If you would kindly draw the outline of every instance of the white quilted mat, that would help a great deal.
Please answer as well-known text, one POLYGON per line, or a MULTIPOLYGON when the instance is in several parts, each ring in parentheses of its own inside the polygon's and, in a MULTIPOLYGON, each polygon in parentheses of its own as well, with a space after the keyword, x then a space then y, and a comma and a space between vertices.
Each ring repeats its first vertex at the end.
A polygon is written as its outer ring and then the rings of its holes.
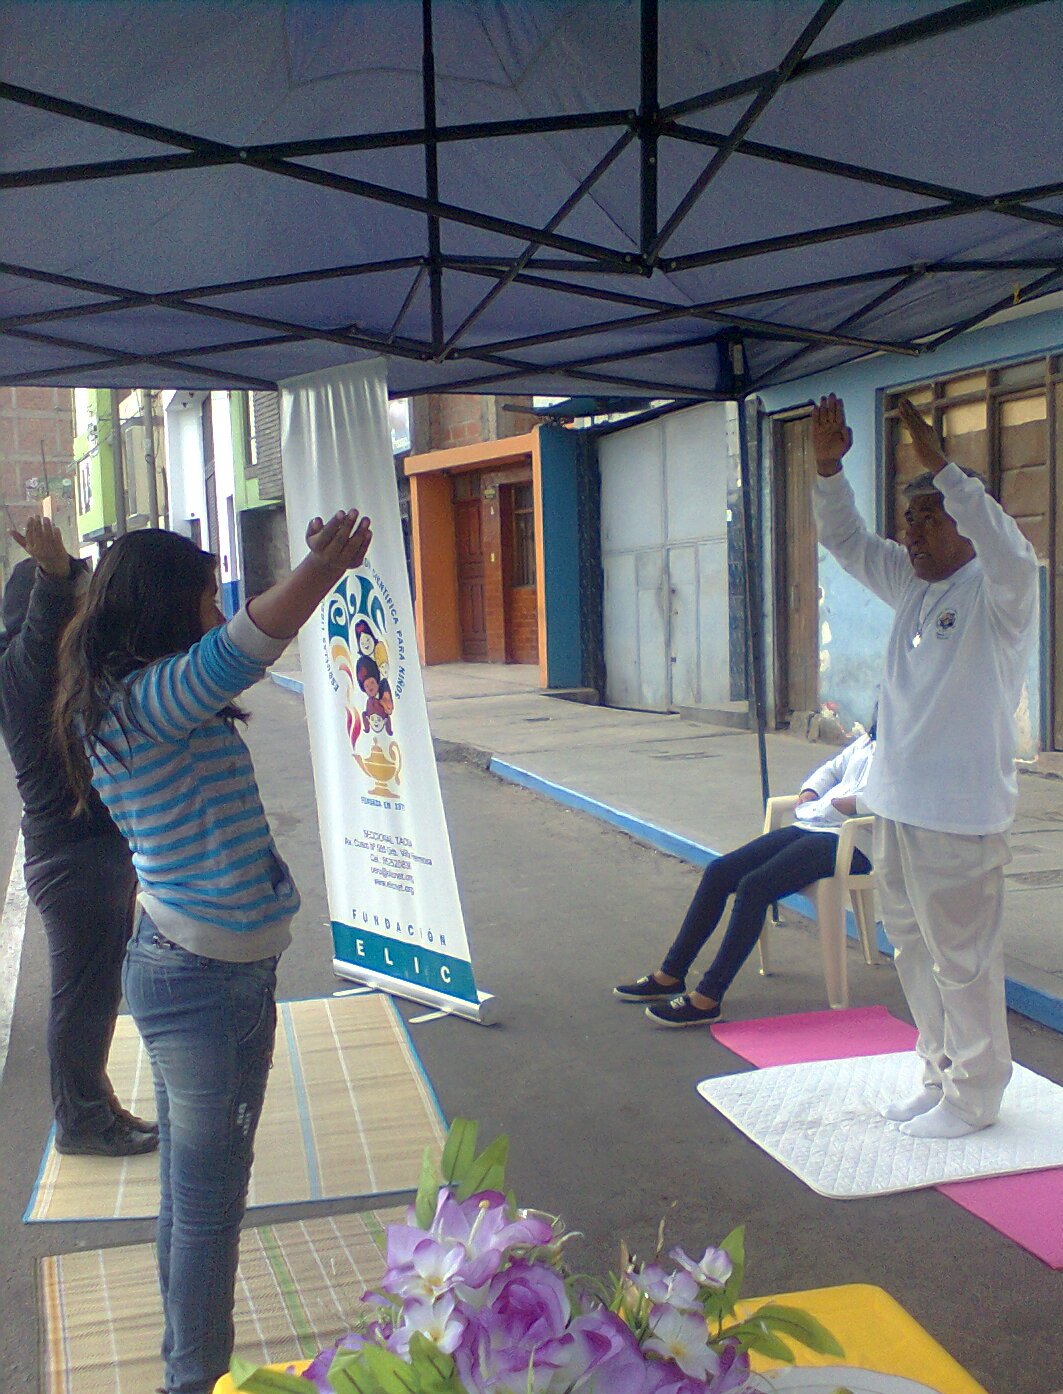
POLYGON ((1000 1116, 993 1126, 960 1139, 920 1139, 907 1136, 877 1112, 884 1103, 914 1094, 921 1082, 921 1063, 913 1051, 763 1068, 702 1081, 697 1087, 702 1096, 756 1143, 817 1193, 831 1198, 854 1199, 923 1188, 951 1182, 1063 1166, 1063 1088, 1017 1064, 1006 1092, 1000 1116))

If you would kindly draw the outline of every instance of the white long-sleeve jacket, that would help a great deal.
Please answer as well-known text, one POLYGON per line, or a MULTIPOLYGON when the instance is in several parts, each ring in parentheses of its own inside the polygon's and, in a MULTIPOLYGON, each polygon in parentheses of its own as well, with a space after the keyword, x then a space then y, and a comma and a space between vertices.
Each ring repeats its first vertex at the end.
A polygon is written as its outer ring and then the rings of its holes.
POLYGON ((1005 831, 1012 823, 1017 802, 1014 718, 1037 629, 1037 559, 1019 528, 978 482, 950 463, 935 477, 947 511, 975 548, 976 557, 945 580, 930 584, 916 577, 904 546, 868 532, 855 506, 853 491, 842 473, 817 480, 813 499, 820 541, 844 569, 895 610, 879 699, 876 757, 862 801, 870 811, 892 820, 936 831, 980 835, 1005 831))
MULTIPOLYGON (((853 741, 810 774, 800 788, 816 793, 817 798, 798 805, 795 811, 795 823, 809 831, 838 834, 846 816, 833 807, 833 800, 851 795, 862 799, 872 767, 876 741, 866 733, 853 741)), ((855 844, 870 858, 870 837, 860 829, 855 844)))

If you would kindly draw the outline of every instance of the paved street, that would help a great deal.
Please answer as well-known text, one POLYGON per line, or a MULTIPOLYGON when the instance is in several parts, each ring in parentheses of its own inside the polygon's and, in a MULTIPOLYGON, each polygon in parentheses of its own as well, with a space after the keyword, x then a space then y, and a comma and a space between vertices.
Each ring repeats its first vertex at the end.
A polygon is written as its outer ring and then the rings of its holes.
MULTIPOLYGON (((442 665, 424 670, 433 730, 436 738, 471 746, 532 775, 715 851, 725 850, 761 832, 762 814, 755 737, 744 730, 703 725, 674 716, 585 706, 540 694, 536 669, 482 665, 442 665)), ((1063 937, 1060 933, 1059 893, 1063 883, 1063 778, 1020 773, 1020 804, 1012 838, 1013 861, 1008 869, 1005 925, 1007 968, 1013 986, 1010 1001, 1029 1004, 1037 1018, 1063 1028, 1063 937)), ((773 793, 795 792, 806 773, 833 754, 832 747, 802 740, 784 733, 768 736, 768 759, 773 793)), ((1049 756, 1038 763, 1051 765, 1058 757, 1049 756)))
MULTIPOLYGON (((694 1094, 699 1078, 745 1068, 705 1032, 659 1032, 609 993, 614 982, 651 966, 697 884, 694 870, 594 821, 455 760, 440 769, 478 981, 499 997, 502 1024, 486 1030, 452 1018, 410 1028, 447 1116, 475 1115, 488 1133, 505 1129, 513 1143, 512 1183, 525 1202, 560 1213, 584 1233, 577 1262, 588 1269, 609 1267, 622 1237, 642 1253, 652 1245, 660 1216, 667 1216, 669 1239, 693 1249, 744 1221, 748 1227, 750 1293, 858 1281, 877 1283, 891 1291, 993 1394, 1048 1394, 1063 1371, 1063 1331, 1050 1314, 1059 1310, 1060 1276, 934 1191, 840 1204, 817 1197, 734 1131, 694 1094)), ((0 1095, 0 1237, 5 1255, 0 1290, 0 1368, 10 1371, 3 1394, 34 1394, 37 1389, 33 1261, 40 1254, 145 1240, 148 1223, 22 1225, 21 1220, 49 1122, 43 1030, 45 967, 40 926, 31 911, 8 1068, 0 1095)), ((250 738, 273 826, 304 891, 295 944, 282 962, 280 992, 291 999, 334 991, 303 710, 299 697, 265 684, 252 694, 250 738)), ((756 1016, 819 1007, 822 989, 816 940, 799 921, 776 936, 778 973, 767 981, 748 966, 727 999, 731 1014, 756 1016)), ((1063 1081, 1063 1036, 1013 1016, 1012 1031, 1016 1058, 1047 1076, 1063 1081)), ((850 952, 853 1005, 881 1002, 905 1014, 889 965, 869 969, 850 952)), ((0 826, 8 850, 15 838, 14 795, 6 769, 0 826)), ((296 1217, 290 1207, 255 1213, 255 1223, 296 1217)), ((299 1216, 345 1208, 323 1203, 299 1209, 299 1216)), ((820 748, 797 746, 797 755, 815 758, 820 748)))

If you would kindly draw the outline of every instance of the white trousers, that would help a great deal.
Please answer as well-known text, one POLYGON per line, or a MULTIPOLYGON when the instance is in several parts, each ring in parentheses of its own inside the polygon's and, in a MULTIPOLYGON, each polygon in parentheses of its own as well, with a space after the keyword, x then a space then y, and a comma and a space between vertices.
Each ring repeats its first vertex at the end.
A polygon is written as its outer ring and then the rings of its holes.
POLYGON ((964 835, 938 832, 877 818, 874 835, 874 864, 885 930, 895 949, 895 966, 919 1035, 916 1048, 924 1063, 924 1082, 942 1087, 946 1101, 969 1123, 983 1126, 995 1120, 1012 1068, 1005 1004, 1002 922, 1005 867, 1011 856, 1006 834, 964 835))

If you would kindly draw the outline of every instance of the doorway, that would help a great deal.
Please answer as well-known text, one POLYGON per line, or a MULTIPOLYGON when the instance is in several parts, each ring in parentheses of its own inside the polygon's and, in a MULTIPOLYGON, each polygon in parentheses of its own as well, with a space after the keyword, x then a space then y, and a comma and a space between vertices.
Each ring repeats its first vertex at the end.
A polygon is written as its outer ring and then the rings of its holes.
POLYGON ((454 507, 458 586, 458 604, 461 638, 462 660, 468 662, 486 662, 488 657, 485 597, 485 577, 481 505, 479 497, 457 500, 454 507))
POLYGON ((816 530, 811 506, 816 467, 811 446, 811 416, 807 413, 773 420, 773 475, 775 652, 777 720, 785 725, 794 711, 818 711, 820 703, 819 682, 819 587, 816 530))

